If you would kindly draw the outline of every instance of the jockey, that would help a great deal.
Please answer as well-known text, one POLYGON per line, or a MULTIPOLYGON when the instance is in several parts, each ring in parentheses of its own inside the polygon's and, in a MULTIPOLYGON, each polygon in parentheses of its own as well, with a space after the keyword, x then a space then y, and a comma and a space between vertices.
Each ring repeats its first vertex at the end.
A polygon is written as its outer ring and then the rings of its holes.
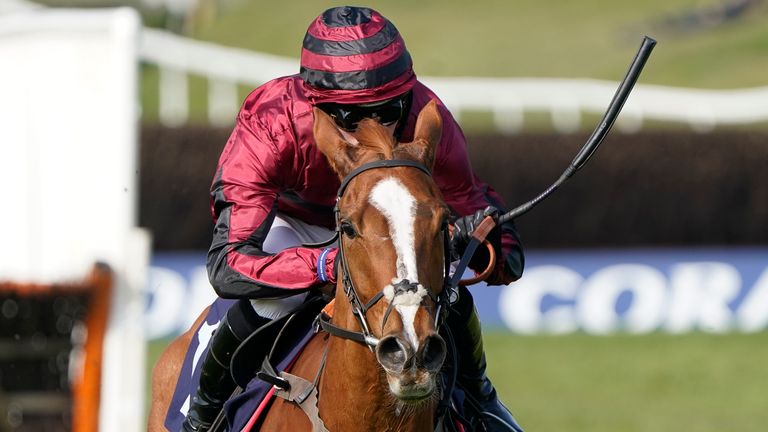
MULTIPOLYGON (((259 327, 283 315, 303 302, 308 292, 336 284, 335 260, 337 251, 300 247, 301 241, 330 238, 334 226, 333 209, 339 180, 314 142, 312 108, 316 106, 329 114, 343 133, 351 132, 362 118, 374 118, 391 129, 400 141, 412 141, 417 113, 431 100, 437 100, 443 121, 442 138, 437 148, 433 176, 456 220, 451 242, 454 255, 460 257, 472 230, 488 211, 502 210, 501 197, 471 171, 464 134, 447 109, 429 89, 416 79, 410 56, 395 26, 373 9, 353 7, 333 7, 313 20, 303 40, 300 74, 275 79, 254 90, 244 102, 231 135, 223 150, 211 189, 212 210, 216 223, 206 265, 210 280, 219 297, 237 300, 221 321, 200 364, 200 383, 192 396, 183 431, 206 431, 235 386, 228 369, 232 354, 240 342, 259 327)), ((484 410, 507 422, 513 430, 522 430, 498 398, 485 372, 486 366, 479 321, 470 292, 463 287, 448 321, 459 351, 459 385, 479 402, 484 410)), ((508 223, 495 230, 497 263, 488 284, 507 284, 521 277, 524 263, 522 248, 513 224, 508 223)), ((478 254, 469 267, 481 271, 487 263, 487 251, 478 254)))

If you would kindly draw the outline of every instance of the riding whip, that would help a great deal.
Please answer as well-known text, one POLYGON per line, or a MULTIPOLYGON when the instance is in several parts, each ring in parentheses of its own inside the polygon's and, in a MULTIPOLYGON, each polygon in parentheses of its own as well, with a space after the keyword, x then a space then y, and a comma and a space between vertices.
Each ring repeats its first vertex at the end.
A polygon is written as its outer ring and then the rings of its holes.
POLYGON ((495 219, 488 215, 475 229, 451 281, 453 287, 459 284, 461 275, 478 246, 484 241, 488 233, 496 226, 515 219, 529 211, 550 195, 561 185, 583 167, 594 153, 612 127, 657 42, 653 39, 645 35, 640 47, 624 78, 619 86, 602 118, 587 141, 564 172, 554 183, 538 196, 495 219))
POLYGON ((587 141, 570 164, 557 181, 538 196, 499 217, 497 224, 501 224, 514 219, 526 213, 546 198, 568 179, 583 167, 596 150, 610 130, 628 97, 655 45, 656 41, 648 36, 644 36, 642 43, 622 82, 621 82, 604 115, 587 141))

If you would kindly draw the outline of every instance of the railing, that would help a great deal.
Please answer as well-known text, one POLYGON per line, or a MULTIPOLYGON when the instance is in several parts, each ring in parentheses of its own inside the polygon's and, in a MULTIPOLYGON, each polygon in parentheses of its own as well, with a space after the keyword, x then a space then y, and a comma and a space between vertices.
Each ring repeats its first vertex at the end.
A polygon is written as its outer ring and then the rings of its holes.
MULTIPOLYGON (((144 28, 139 55, 144 62, 157 66, 160 71, 159 117, 162 123, 170 125, 184 124, 188 119, 189 111, 187 74, 198 74, 208 78, 208 119, 214 125, 230 124, 241 102, 238 98, 238 85, 257 86, 276 77, 295 73, 299 70, 298 60, 259 53, 188 39, 166 32, 144 28)), ((585 79, 421 77, 422 81, 436 92, 457 117, 468 111, 483 111, 492 113, 495 126, 502 132, 513 133, 524 128, 524 112, 550 112, 553 128, 559 132, 571 132, 580 129, 582 114, 602 114, 616 89, 620 76, 615 82, 585 79)), ((638 84, 627 102, 616 126, 625 131, 638 131, 646 120, 687 123, 696 131, 706 132, 718 125, 738 125, 768 121, 768 87, 732 90, 707 90, 638 84)))

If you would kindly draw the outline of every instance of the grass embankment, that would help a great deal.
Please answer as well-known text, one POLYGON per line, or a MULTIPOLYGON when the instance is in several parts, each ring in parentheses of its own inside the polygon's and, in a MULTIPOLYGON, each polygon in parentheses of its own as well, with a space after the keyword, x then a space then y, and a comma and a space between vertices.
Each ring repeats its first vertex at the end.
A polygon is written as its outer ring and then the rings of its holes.
MULTIPOLYGON (((660 42, 643 76, 643 82, 679 86, 717 88, 768 85, 765 73, 768 68, 768 4, 758 5, 740 17, 719 25, 688 32, 674 31, 662 23, 683 14, 724 3, 712 0, 650 0, 642 2, 621 2, 552 0, 544 3, 532 0, 510 2, 502 0, 481 0, 473 2, 426 0, 415 2, 404 0, 363 2, 383 13, 398 26, 413 56, 417 72, 426 75, 453 76, 487 76, 584 77, 616 80, 621 78, 644 33, 653 36, 660 42)), ((326 7, 349 3, 341 1, 296 0, 288 7, 282 2, 232 2, 232 6, 220 11, 217 19, 199 27, 194 36, 205 40, 298 58, 302 39, 309 22, 326 7)))
MULTIPOLYGON (((660 42, 642 76, 643 83, 700 88, 738 88, 768 85, 765 72, 768 65, 768 2, 759 3, 740 18, 695 31, 674 31, 662 24, 669 19, 724 3, 713 0, 650 0, 642 2, 606 2, 598 0, 569 1, 565 0, 535 1, 478 0, 473 2, 430 0, 415 2, 403 0, 363 2, 381 12, 398 26, 413 56, 416 72, 421 75, 442 76, 548 77, 592 78, 620 81, 644 33, 655 37, 660 42)), ((219 9, 212 19, 200 19, 188 27, 193 37, 227 45, 298 58, 303 36, 310 21, 325 8, 349 3, 342 1, 295 0, 288 5, 284 2, 243 1, 231 2, 219 9)), ((150 68, 143 76, 144 119, 156 119, 157 73, 150 68)), ((197 79, 190 83, 193 119, 204 119, 206 111, 205 80, 197 79)), ((242 88, 241 98, 247 94, 248 89, 242 88)), ((490 126, 490 121, 486 119, 479 123, 490 126)), ((470 127, 478 122, 467 119, 470 127)))

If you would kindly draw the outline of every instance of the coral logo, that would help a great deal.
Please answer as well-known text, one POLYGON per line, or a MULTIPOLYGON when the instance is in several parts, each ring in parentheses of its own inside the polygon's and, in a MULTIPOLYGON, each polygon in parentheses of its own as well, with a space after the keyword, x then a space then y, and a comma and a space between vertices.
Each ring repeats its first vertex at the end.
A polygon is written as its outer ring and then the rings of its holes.
POLYGON ((643 333, 658 331, 677 333, 697 330, 709 332, 746 331, 758 331, 768 327, 768 267, 761 274, 751 286, 744 286, 742 274, 736 266, 723 262, 681 262, 670 265, 665 273, 655 266, 644 264, 618 264, 606 265, 585 276, 567 266, 552 264, 529 268, 522 279, 504 288, 499 300, 499 314, 507 327, 517 333, 563 333, 582 331, 593 334, 607 334, 616 332, 643 333))

